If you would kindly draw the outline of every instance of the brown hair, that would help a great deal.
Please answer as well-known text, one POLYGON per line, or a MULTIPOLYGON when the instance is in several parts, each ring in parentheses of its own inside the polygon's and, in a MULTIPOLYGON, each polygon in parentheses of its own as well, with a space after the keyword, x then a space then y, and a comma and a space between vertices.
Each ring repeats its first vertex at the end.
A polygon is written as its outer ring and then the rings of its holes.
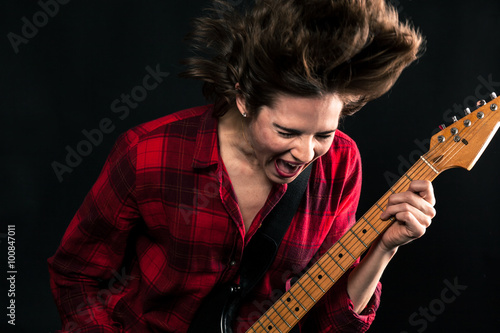
POLYGON ((204 80, 203 92, 206 98, 215 102, 215 116, 222 116, 231 108, 235 107, 236 94, 241 93, 249 110, 255 112, 264 105, 272 106, 275 97, 279 94, 307 97, 317 97, 330 93, 337 93, 345 102, 342 115, 352 115, 369 101, 381 96, 391 88, 403 70, 423 52, 424 38, 408 23, 400 22, 397 11, 383 0, 256 0, 254 6, 240 13, 226 1, 215 0, 209 15, 196 20, 193 32, 189 35, 194 51, 202 54, 185 60, 188 67, 183 76, 204 80), (235 84, 240 83, 240 89, 236 90, 235 84))

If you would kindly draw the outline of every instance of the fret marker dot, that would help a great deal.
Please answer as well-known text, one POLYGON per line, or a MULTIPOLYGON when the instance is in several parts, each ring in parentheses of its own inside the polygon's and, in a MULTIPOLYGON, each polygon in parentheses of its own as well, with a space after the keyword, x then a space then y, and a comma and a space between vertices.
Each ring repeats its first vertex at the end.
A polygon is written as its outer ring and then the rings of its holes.
POLYGON ((367 233, 367 230, 365 229, 364 228, 362 232, 364 233, 367 233))
POLYGON ((271 326, 272 325, 268 326, 268 329, 269 331, 272 330, 273 327, 271 326))
POLYGON ((287 298, 286 302, 287 300, 287 302, 291 302, 291 298, 287 298))
POLYGON ((299 307, 297 307, 294 309, 297 313, 299 311, 299 307))
POLYGON ((324 276, 320 275, 319 274, 318 279, 322 279, 322 277, 324 276))
POLYGON ((340 257, 338 258, 342 258, 343 256, 343 254, 341 252, 338 256, 340 257))

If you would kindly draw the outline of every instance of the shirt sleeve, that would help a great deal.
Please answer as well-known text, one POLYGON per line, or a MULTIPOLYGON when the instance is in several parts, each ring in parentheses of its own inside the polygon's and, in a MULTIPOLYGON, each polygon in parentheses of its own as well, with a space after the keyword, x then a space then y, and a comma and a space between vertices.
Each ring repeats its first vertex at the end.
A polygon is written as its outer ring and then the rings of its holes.
POLYGON ((108 310, 110 291, 108 282, 117 277, 124 258, 127 240, 129 233, 139 216, 135 198, 135 166, 136 154, 133 143, 135 135, 129 131, 121 136, 113 148, 96 182, 91 189, 68 227, 54 256, 48 259, 51 289, 62 321, 62 332, 98 333, 111 332, 123 332, 118 324, 114 323, 108 310))
MULTIPOLYGON (((347 292, 347 279, 349 274, 355 266, 359 263, 359 258, 354 264, 319 302, 315 306, 308 315, 301 328, 301 333, 354 332, 352 333, 366 332, 375 318, 375 314, 380 304, 381 288, 381 283, 379 282, 373 296, 364 310, 359 314, 353 311, 354 306, 347 292)), ((358 149, 354 146, 350 158, 351 162, 348 168, 338 212, 331 231, 332 235, 327 237, 312 262, 313 263, 319 259, 336 242, 332 239, 338 234, 338 230, 333 230, 338 226, 346 226, 341 233, 341 236, 350 229, 356 221, 356 211, 359 200, 361 188, 361 160, 358 149)))

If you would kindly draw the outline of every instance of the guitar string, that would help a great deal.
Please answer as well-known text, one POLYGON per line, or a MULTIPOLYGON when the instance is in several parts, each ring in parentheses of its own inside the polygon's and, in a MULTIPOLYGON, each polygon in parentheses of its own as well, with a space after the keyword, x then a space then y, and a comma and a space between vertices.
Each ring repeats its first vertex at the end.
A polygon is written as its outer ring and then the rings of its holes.
MULTIPOLYGON (((461 145, 457 142, 451 146, 447 145, 439 145, 438 143, 438 148, 442 147, 445 150, 443 156, 446 156, 434 164, 434 165, 438 166, 443 163, 448 161, 455 157, 460 150, 465 147, 465 145, 461 145)), ((464 140, 473 136, 478 132, 482 130, 483 126, 487 125, 488 121, 487 120, 480 125, 482 126, 472 126, 476 124, 476 122, 470 126, 465 128, 460 134, 464 140), (473 133, 468 133, 471 132, 473 133)), ((453 143, 452 139, 455 135, 451 135, 446 143, 450 142, 453 143)), ((426 155, 432 153, 436 154, 435 153, 432 148, 426 155)), ((430 163, 433 161, 427 161, 430 163)))
MULTIPOLYGON (((457 153, 465 147, 465 145, 461 145, 457 143, 450 146, 449 144, 445 145, 439 145, 445 150, 444 155, 446 157, 435 163, 436 167, 445 162, 447 162, 456 156, 457 153)), ((465 128, 460 135, 465 139, 472 137, 478 132, 482 130, 483 126, 487 126, 487 121, 485 121, 479 126, 473 126, 476 122, 470 126, 465 128)), ((448 142, 453 143, 452 139, 455 135, 451 135, 448 142)), ((430 153, 436 153, 431 149, 427 155, 430 153)), ((477 120, 480 121, 480 119, 477 120)), ((441 150, 443 149, 438 149, 441 150)))
MULTIPOLYGON (((482 131, 484 126, 486 126, 489 122, 488 113, 484 113, 486 118, 476 120, 473 124, 463 129, 461 133, 459 133, 463 139, 467 139, 471 140, 478 132, 482 131), (482 120, 482 122, 478 127, 477 122, 482 120)), ((456 156, 466 145, 461 145, 458 141, 456 144, 448 145, 437 145, 438 150, 444 150, 444 154, 445 158, 442 159, 435 164, 437 166, 446 162, 447 162, 456 156)), ((351 229, 355 234, 360 235, 359 231, 363 229, 363 225, 356 223, 351 229)), ((412 178, 417 178, 413 176, 416 172, 417 174, 421 173, 422 169, 421 167, 417 167, 415 171, 412 175, 412 178)), ((370 210, 374 213, 371 214, 369 210, 368 219, 374 218, 372 215, 377 213, 375 208, 370 210)), ((407 186, 407 181, 403 181, 399 187, 403 186, 407 186)), ((455 135, 451 135, 448 142, 454 142, 451 140, 455 135)), ((436 149, 432 149, 428 153, 434 153, 436 149)), ((355 242, 359 248, 361 245, 357 242, 355 242)), ((348 241, 349 243, 354 238, 350 238, 348 241)), ((385 201, 387 200, 379 200, 379 203, 385 201)), ((426 170, 428 168, 424 168, 424 175, 426 170)), ((407 171, 411 172, 411 168, 407 171)), ((396 189, 396 193, 397 191, 400 189, 396 189)), ((425 167, 422 163, 420 164, 425 167)), ((349 244, 347 247, 350 248, 349 244)), ((365 248, 364 244, 362 247, 365 248)))
MULTIPOLYGON (((279 321, 284 322, 288 327, 290 323, 287 319, 289 318, 278 318, 278 312, 283 312, 284 308, 283 309, 284 305, 278 304, 278 309, 275 307, 276 303, 269 309, 277 314, 273 316, 274 313, 271 313, 267 315, 269 318, 270 323, 276 326, 275 321, 279 321), (275 318, 271 318, 271 316, 274 317, 275 318)), ((325 271, 330 278, 335 274, 333 273, 328 274, 329 271, 331 271, 331 268, 338 271, 338 265, 333 264, 331 261, 327 261, 327 266, 322 266, 325 271)), ((311 298, 306 294, 300 292, 300 296, 304 296, 296 301, 302 304, 311 301, 306 300, 311 298)), ((317 283, 314 279, 310 277, 309 279, 304 275, 304 280, 312 280, 305 283, 305 287, 309 287, 317 283)), ((310 272, 313 276, 317 276, 319 271, 321 269, 317 264, 319 261, 311 267, 315 270, 310 272)), ((341 243, 347 245, 347 247, 351 247, 349 245, 351 241, 356 239, 356 236, 353 235, 352 237, 348 237, 341 243)), ((418 174, 419 169, 424 171, 426 170, 421 168, 422 166, 426 166, 422 161, 418 161, 422 165, 416 170, 418 174)), ((407 187, 408 180, 405 179, 402 183, 400 187, 407 187)), ((347 260, 349 261, 346 267, 351 266, 353 262, 357 261, 357 258, 352 260, 347 260)), ((350 230, 351 230, 358 226, 362 228, 362 225, 356 222, 350 230)), ((299 321, 295 318, 291 318, 291 322, 295 324, 299 321)), ((294 294, 294 290, 291 289, 298 289, 296 288, 292 288, 286 293, 294 294)), ((358 237, 364 237, 359 235, 359 230, 353 230, 358 237)), ((339 279, 341 275, 339 277, 335 276, 335 280, 339 279)), ((355 242, 358 246, 362 243, 355 242)), ((363 250, 366 250, 366 248, 363 244, 363 250)), ((400 191, 397 187, 395 192, 400 191)), ((380 200, 377 202, 386 201, 388 200, 380 200)), ((293 316, 296 317, 295 314, 292 313, 293 316)), ((377 211, 373 208, 372 206, 372 210, 377 211)), ((357 250, 352 252, 357 253, 357 250)), ((371 219, 373 217, 367 216, 371 219)), ((332 285, 335 283, 331 283, 331 287, 332 285)), ((314 300, 313 303, 317 303, 314 300)), ((338 242, 342 240, 341 238, 338 242)), ((368 228, 368 225, 365 227, 368 228)), ((332 249, 328 250, 329 251, 332 249)))
MULTIPOLYGON (((353 237, 349 237, 348 236, 346 240, 343 240, 342 244, 346 244, 348 248, 352 240, 354 240, 359 237, 363 237, 364 236, 359 236, 360 234, 360 229, 363 229, 363 225, 359 223, 355 223, 351 229, 348 230, 354 233, 353 237)), ((331 271, 332 266, 335 270, 336 265, 330 262, 332 261, 327 261, 327 265, 321 265, 320 261, 318 259, 318 265, 314 265, 314 266, 310 268, 316 269, 310 273, 315 276, 316 276, 319 271, 320 274, 319 270, 324 271, 331 271)), ((418 178, 414 175, 422 172, 422 171, 430 173, 428 170, 428 166, 426 165, 420 160, 414 165, 418 165, 415 171, 412 175, 412 178, 418 178)), ((392 192, 396 192, 401 191, 400 187, 406 187, 408 186, 408 182, 409 181, 405 180, 403 182, 399 182, 401 183, 399 187, 400 188, 396 187, 396 191, 392 191, 393 187, 391 189, 392 192)), ((305 280, 311 280, 311 282, 307 282, 307 286, 311 286, 312 284, 316 284, 318 283, 311 278, 307 279, 306 277, 305 280)), ((272 310, 273 310, 279 313, 280 309, 276 309, 276 307, 273 307, 272 310)), ((325 272, 330 278, 334 274, 325 272)), ((354 261, 356 261, 356 259, 350 263, 345 266, 351 266, 354 261)), ((360 242, 355 242, 356 245, 360 246, 360 242)), ((368 218, 372 219, 372 217, 370 213, 368 217, 368 218)), ((367 249, 366 248, 363 244, 363 251, 367 249)), ((381 201, 383 202, 388 200, 379 200, 379 204, 381 201)), ((365 229, 368 228, 368 224, 367 226, 366 224, 365 229)), ((290 290, 290 293, 293 293, 293 290, 290 290)), ((353 251, 353 252, 357 254, 357 251, 353 251)), ((289 322, 285 320, 285 324, 289 322)), ((371 209, 371 210, 376 211, 375 209, 371 209)), ((309 298, 304 296, 305 299, 309 298)), ((443 146, 437 146, 440 148, 443 146)), ((335 283, 331 283, 332 286, 335 283)), ((303 298, 301 302, 304 302, 303 298)), ((294 317, 296 317, 293 313, 294 317)), ((291 318, 294 322, 293 318, 291 318)), ((336 275, 335 278, 337 279, 336 275)), ((376 214, 375 211, 374 214, 376 214)), ((367 215, 366 213, 365 216, 367 215)))
MULTIPOLYGON (((276 326, 275 322, 279 321, 284 322, 288 327, 291 322, 295 324, 299 321, 295 318, 278 318, 277 316, 279 312, 283 313, 284 309, 285 310, 281 304, 277 304, 279 308, 277 308, 275 303, 270 309, 272 312, 276 312, 276 315, 273 316, 274 313, 271 313, 267 315, 269 318, 270 323, 276 326)), ((327 260, 327 265, 322 268, 327 271, 327 272, 324 272, 331 278, 333 275, 337 281, 340 277, 335 276, 331 273, 328 274, 328 270, 330 272, 332 267, 335 271, 336 266, 338 271, 338 266, 327 260)), ((306 294, 300 292, 301 299, 296 300, 301 304, 306 303, 311 298, 306 294)), ((304 280, 306 281, 305 286, 310 288, 310 286, 317 283, 312 277, 308 278, 304 276, 304 280)), ((320 262, 319 261, 311 267, 315 270, 310 272, 313 276, 317 276, 319 271, 321 269, 319 265, 315 265, 320 262)), ((351 237, 346 237, 348 238, 341 243, 346 244, 348 248, 352 240, 356 239, 356 235, 351 237)), ((353 262, 357 260, 357 259, 350 260, 346 267, 351 266, 353 262)), ((292 289, 298 289, 296 288, 291 288, 289 291, 292 295, 297 292, 292 289)), ((359 225, 357 222, 350 230, 359 225)), ((359 235, 359 230, 353 232, 359 235)), ((293 317, 296 317, 296 315, 292 313, 293 317)), ((329 284, 331 287, 334 283, 329 284)), ((363 237, 362 235, 357 237, 363 237)), ((313 303, 317 303, 314 300, 313 303)), ((364 246, 363 244, 363 248, 366 249, 364 246)), ((285 300, 281 300, 284 302, 285 300)), ((290 311, 287 312, 290 313, 290 311)), ((357 251, 352 251, 355 252, 357 251)))
MULTIPOLYGON (((322 266, 323 270, 330 271, 332 267, 338 271, 338 266, 336 269, 334 264, 330 265, 331 261, 327 261, 327 266, 323 265, 321 265, 319 259, 318 262, 311 267, 315 270, 310 272, 313 276, 317 276, 318 270, 319 267, 320 271, 322 266)), ((304 278, 304 280, 311 280, 309 283, 308 281, 306 286, 310 287, 313 284, 317 284, 317 283, 312 277, 308 278, 310 279, 304 278)), ((352 237, 347 237, 347 242, 345 239, 343 243, 349 245, 346 247, 348 247, 352 240, 356 239, 356 235, 352 237)), ((300 303, 300 302, 304 303, 304 298, 309 298, 309 296, 305 297, 307 296, 301 292, 302 299, 297 301, 300 303)), ((275 325, 274 321, 281 319, 274 316, 274 318, 269 318, 271 323, 275 325)), ((277 313, 285 309, 278 309, 274 306, 269 310, 273 310, 277 313)), ((357 223, 349 230, 353 230, 356 226, 362 227, 363 226, 358 223, 357 223)), ((283 322, 289 326, 290 322, 281 318, 282 323, 283 322)), ((295 318, 291 318, 291 323, 294 323, 294 325, 299 321, 293 319, 295 318)), ((348 260, 351 261, 346 266, 351 266, 354 261, 356 261, 356 259, 352 260, 348 260)), ((334 274, 325 272, 329 277, 334 276, 334 274)), ((288 291, 293 295, 293 291, 292 289, 288 291)), ((357 235, 359 232, 359 230, 355 231, 354 231, 357 235)), ((338 280, 339 277, 335 276, 335 280, 338 280)), ((329 283, 330 287, 335 283, 329 283)), ((355 244, 359 245, 361 244, 357 242, 355 244)), ((408 185, 402 184, 403 186, 407 186, 408 185)), ((402 182, 406 184, 407 181, 402 182)), ((366 249, 364 245, 363 244, 363 248, 366 249)), ((419 167, 420 171, 421 170, 423 169, 419 167)), ((352 251, 355 253, 358 251, 352 251)), ((273 313, 269 314, 272 315, 273 313)), ((315 303, 314 300, 313 303, 315 303)), ((295 314, 294 317, 296 317, 295 314)))
MULTIPOLYGON (((448 162, 458 154, 466 145, 462 145, 457 141, 455 145, 451 139, 455 136, 451 135, 448 142, 452 142, 452 145, 441 145, 445 151, 443 156, 446 156, 435 164, 437 166, 446 162, 448 162)), ((479 119, 475 122, 469 126, 463 129, 461 133, 459 133, 463 139, 469 140, 473 137, 479 132, 483 130, 483 127, 487 125, 489 121, 487 120, 490 118, 486 118, 481 124, 477 126, 477 121, 483 121, 479 119)), ((488 114, 485 114, 485 117, 487 117, 488 114)), ((428 152, 431 152, 435 153, 432 150, 428 152)))
MULTIPOLYGON (((332 266, 334 270, 338 270, 339 266, 338 262, 337 264, 333 264, 331 260, 328 260, 326 266, 323 265, 323 270, 330 271, 331 271, 332 266)), ((390 188, 393 193, 397 193, 402 190, 399 188, 403 187, 403 188, 408 186, 408 182, 406 179, 401 182, 400 186, 396 187, 395 191, 393 190, 394 186, 390 188)), ((354 230, 355 234, 359 234, 359 229, 363 227, 360 223, 356 223, 348 230, 352 230, 356 228, 355 227, 359 226, 358 230, 354 230)), ((351 237, 347 237, 347 239, 342 241, 342 244, 346 244, 349 248, 350 241, 353 240, 357 237, 355 236, 351 237)), ((302 299, 298 300, 296 300, 300 303, 298 304, 306 302, 304 300, 305 297, 306 301, 310 297, 302 293, 301 292, 302 299)), ((415 164, 416 166, 419 162, 421 165, 417 167, 416 172, 417 173, 421 173, 418 171, 422 171, 422 166, 427 166, 423 164, 421 160, 415 164)), ((373 219, 373 217, 370 211, 376 211, 373 207, 368 212, 368 219, 373 219)), ((269 310, 278 312, 282 309, 276 309, 275 303, 269 310)), ((294 291, 295 288, 291 288, 287 293, 288 294, 289 293, 293 295, 294 291)), ((358 259, 353 259, 352 262, 345 266, 351 266, 353 262, 354 262, 358 259)), ((334 275, 335 274, 324 272, 331 278, 333 274, 334 275)), ((315 263, 311 268, 315 269, 318 267, 315 263)), ((382 200, 379 200, 378 203, 383 202, 388 200, 386 199, 382 200)), ((315 272, 311 271, 315 277, 317 273, 317 269, 315 272)), ((308 282, 306 286, 310 286, 311 282, 308 282)), ((270 318, 271 324, 274 321, 270 318)), ((385 206, 385 202, 381 205, 385 206)), ((313 279, 312 283, 316 283, 313 279)), ((387 193, 382 197, 382 198, 387 195, 387 193)), ((339 242, 343 240, 340 238, 339 242)), ((335 280, 337 280, 337 277, 335 276, 335 280)), ((366 228, 368 228, 368 225, 366 225, 366 228)), ((280 303, 278 306, 281 307, 280 303)), ((358 243, 356 242, 356 244, 360 244, 358 243)), ((358 251, 354 251, 352 252, 356 252, 358 251)), ((275 318, 275 320, 277 319, 279 318, 275 318)), ((287 323, 286 321, 285 319, 285 323, 287 323)), ((426 167, 424 170, 427 169, 426 167)), ((316 263, 319 263, 319 259, 318 262, 316 263)), ((440 145, 437 146, 440 147, 440 145)), ((412 176, 414 176, 413 173, 412 176)), ((398 185, 398 183, 395 184, 398 185)), ((364 215, 367 216, 367 214, 364 215)), ((373 213, 376 214, 375 212, 373 213)), ((332 249, 328 250, 329 251, 332 249)), ((306 279, 305 277, 304 280, 306 279)), ((333 282, 332 285, 334 284, 333 282)), ((292 320, 293 322, 293 317, 292 320)))
MULTIPOLYGON (((329 278, 333 278, 332 277, 333 274, 328 274, 328 273, 331 269, 333 266, 333 269, 338 271, 337 265, 333 264, 331 261, 327 260, 327 266, 319 264, 320 260, 319 260, 311 267, 316 271, 314 271, 309 272, 313 275, 308 277, 310 278, 305 277, 304 280, 312 280, 309 282, 307 282, 306 287, 309 287, 315 284, 317 285, 319 283, 314 280, 312 276, 313 276, 317 276, 319 272, 322 276, 321 271, 322 271, 326 274, 327 274, 329 278)), ((352 240, 359 238, 358 240, 361 240, 363 236, 359 236, 359 230, 366 229, 370 228, 369 227, 368 225, 364 226, 367 228, 363 228, 363 223, 355 223, 348 232, 352 231, 354 235, 351 237, 348 236, 341 244, 345 245, 348 248, 350 248, 349 244, 350 244, 352 240), (357 226, 357 230, 352 230, 356 228, 357 226)), ((437 145, 439 149, 445 148, 445 153, 447 157, 448 158, 441 159, 438 163, 437 161, 436 165, 443 163, 445 159, 446 160, 448 161, 456 155, 464 146, 459 145, 458 141, 457 145, 453 145, 449 148, 445 147, 447 145, 437 145), (451 150, 453 152, 453 156, 449 156, 451 150)), ((415 177, 414 176, 417 172, 417 174, 424 170, 424 175, 429 166, 425 164, 421 160, 416 162, 414 166, 420 163, 421 165, 417 167, 415 171, 412 175, 411 179, 420 178, 419 176, 415 177)), ((466 128, 462 133, 462 138, 465 138, 469 134, 474 135, 474 133, 467 133, 472 130, 476 133, 480 131, 482 127, 486 125, 486 120, 479 129, 476 129, 476 126, 472 126, 472 125, 466 128)), ((400 188, 408 186, 408 180, 404 180, 396 189, 397 190, 393 191, 393 187, 391 187, 391 191, 394 193, 399 193, 400 188)), ((357 242, 356 240, 355 245, 356 245, 354 253, 357 253, 359 247, 362 247, 362 250, 365 251, 367 247, 362 244, 362 242, 357 242)), ((292 314, 294 318, 292 318, 292 322, 298 321, 297 316, 288 310, 288 312, 292 314)), ((274 310, 278 316, 280 311, 273 306, 270 309, 274 310)), ((274 319, 279 319, 286 324, 288 324, 287 320, 283 318, 276 318, 274 319)), ((376 210, 376 209, 371 208, 368 212, 369 214, 371 210, 375 211, 373 214, 377 215, 376 210)), ((377 204, 381 202, 387 201, 387 199, 383 199, 385 200, 378 200, 377 204)), ((350 262, 349 265, 350 267, 354 261, 355 262, 358 259, 354 259, 351 264, 350 262)), ((303 298, 310 298, 310 296, 306 295, 305 294, 303 298)), ((427 154, 431 153, 435 149, 431 149, 427 154)), ((374 217, 372 216, 368 216, 368 219, 372 219, 374 217)), ((269 319, 274 325, 274 321, 270 318, 269 319)), ((450 136, 450 140, 455 136, 452 136, 454 135, 450 136)), ((282 306, 286 306, 288 308, 284 302, 282 306)), ((292 289, 290 289, 289 292, 292 293, 292 289)), ((428 173, 427 177, 428 175, 433 173, 427 172, 428 173)), ((407 172, 411 171, 411 168, 407 171, 407 172)), ((332 281, 331 285, 335 284, 332 281)), ((478 119, 479 122, 482 119, 478 119)), ((388 194, 386 193, 382 198, 386 195, 388 194)), ((382 207, 386 205, 382 204, 382 207)), ((301 300, 297 300, 298 303, 301 300)), ((317 303, 314 300, 313 303, 317 303)), ((330 248, 328 251, 332 250, 330 248)), ((336 245, 334 243, 334 245, 332 247, 336 245)), ((345 250, 348 252, 350 251, 345 250)), ((338 277, 337 279, 334 280, 338 280, 338 277)))
MULTIPOLYGON (((338 271, 338 270, 339 269, 334 267, 337 266, 330 262, 332 261, 327 261, 327 265, 321 265, 319 260, 310 268, 313 268, 313 271, 310 271, 311 275, 316 276, 319 274, 322 266, 323 270, 330 271, 332 267, 338 271)), ((284 312, 282 311, 286 309, 279 309, 282 308, 281 304, 278 304, 279 308, 277 309, 275 305, 270 308, 271 311, 276 312, 275 316, 272 316, 275 318, 270 318, 270 314, 271 316, 275 313, 271 313, 267 315, 268 316, 271 323, 276 326, 274 322, 279 320, 283 322, 289 326, 290 322, 287 320, 285 320, 289 318, 279 318, 278 319, 276 315, 279 315, 279 312, 284 312)), ((362 237, 364 236, 359 236, 359 231, 363 226, 356 222, 350 230, 355 234, 351 237, 347 237, 341 244, 346 244, 349 249, 351 241, 356 239, 358 237, 362 237), (355 230, 355 227, 358 227, 357 230, 355 230)), ((310 286, 311 286, 318 283, 312 277, 312 276, 308 278, 304 276, 304 280, 311 280, 306 282, 306 287, 310 287, 308 288, 311 289, 310 286)), ((415 173, 421 173, 418 171, 424 171, 428 168, 422 169, 422 165, 423 166, 429 167, 422 162, 423 161, 418 161, 421 165, 417 168, 415 173)), ((311 298, 309 296, 304 294, 305 293, 301 293, 302 299, 298 300, 296 300, 300 303, 304 303, 304 297, 307 302, 307 298, 311 298)), ((292 313, 295 318, 291 318, 291 322, 295 324, 299 321, 297 319, 295 315, 295 314, 292 313)), ((401 185, 400 187, 404 187, 408 186, 408 181, 404 180, 401 185)), ((348 265, 344 265, 347 267, 347 266, 351 266, 353 262, 357 261, 357 257, 356 259, 350 260, 349 261, 348 265)), ((367 249, 366 248, 362 243, 356 242, 354 243, 359 246, 362 245, 363 251, 367 249)), ((334 275, 334 274, 325 272, 330 278, 334 275)), ((293 288, 288 291, 292 294, 294 293, 293 288)), ((338 280, 339 277, 335 276, 335 280, 338 280)), ((335 283, 327 283, 331 286, 335 283)), ((353 252, 357 254, 357 249, 353 252)), ((398 188, 396 188, 396 191, 401 190, 398 188)), ((387 201, 385 200, 379 200, 379 202, 383 201, 387 201)), ((369 218, 373 218, 370 215, 369 218)), ((368 225, 366 225, 366 228, 368 228, 368 225)), ((338 242, 342 241, 342 239, 338 241, 338 242)), ((377 210, 373 209, 371 209, 375 211, 377 210)), ((313 303, 317 303, 315 302, 313 301, 313 303)), ((413 173, 412 176, 414 176, 413 173)))

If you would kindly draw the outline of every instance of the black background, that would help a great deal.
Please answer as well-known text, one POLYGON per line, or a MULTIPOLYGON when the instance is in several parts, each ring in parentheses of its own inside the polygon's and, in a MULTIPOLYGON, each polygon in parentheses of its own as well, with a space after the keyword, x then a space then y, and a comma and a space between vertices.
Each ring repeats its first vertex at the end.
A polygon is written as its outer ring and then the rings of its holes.
MULTIPOLYGON (((0 325, 2 332, 53 332, 60 327, 58 315, 50 293, 46 259, 54 253, 68 224, 95 180, 106 157, 119 134, 136 125, 182 109, 206 103, 200 94, 200 84, 176 77, 182 68, 178 62, 188 53, 183 37, 188 30, 191 19, 202 14, 202 8, 210 5, 209 1, 128 1, 72 1, 60 6, 58 13, 41 24, 38 33, 18 46, 17 54, 8 38, 9 32, 22 36, 23 16, 31 22, 41 8, 36 1, 4 0, 0 4, 1 51, 0 116, 1 233, 5 234, 7 224, 16 225, 16 327, 7 325, 6 238, 0 238, 2 278, 0 325), (58 179, 52 167, 54 160, 65 165, 66 145, 75 148, 85 138, 81 131, 96 129, 103 118, 109 118, 114 127, 71 172, 58 179), (122 120, 111 108, 111 103, 141 84, 148 66, 157 67, 171 74, 122 120)), ((500 228, 496 210, 499 205, 500 138, 495 137, 471 173, 457 168, 446 172, 434 181, 438 214, 426 235, 421 239, 401 248, 384 275, 382 303, 370 332, 493 332, 500 324, 496 273, 500 250, 497 238, 500 228), (453 296, 446 288, 445 280, 467 287, 450 303, 441 302, 442 295, 453 296), (416 316, 417 323, 409 322, 412 314, 430 306, 429 317, 416 316)), ((461 114, 446 112, 456 104, 462 108, 473 105, 477 92, 484 95, 487 91, 480 76, 500 92, 499 33, 500 2, 495 0, 457 1, 394 1, 402 16, 412 20, 428 38, 428 50, 418 63, 407 70, 389 93, 344 122, 341 128, 357 141, 363 157, 364 181, 359 214, 368 209, 388 188, 387 173, 400 174, 406 163, 423 150, 418 142, 425 142, 440 123, 450 124, 450 116, 461 114)))

